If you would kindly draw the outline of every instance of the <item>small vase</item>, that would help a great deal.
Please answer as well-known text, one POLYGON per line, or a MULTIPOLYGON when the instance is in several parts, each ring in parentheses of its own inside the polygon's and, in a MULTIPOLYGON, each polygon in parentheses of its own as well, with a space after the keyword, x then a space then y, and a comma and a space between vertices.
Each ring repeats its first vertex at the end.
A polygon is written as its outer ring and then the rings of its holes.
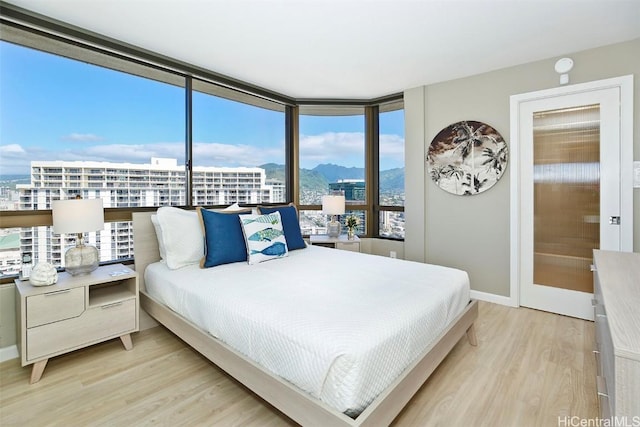
POLYGON ((354 238, 355 234, 355 230, 352 228, 348 228, 347 236, 349 240, 355 239, 354 238))

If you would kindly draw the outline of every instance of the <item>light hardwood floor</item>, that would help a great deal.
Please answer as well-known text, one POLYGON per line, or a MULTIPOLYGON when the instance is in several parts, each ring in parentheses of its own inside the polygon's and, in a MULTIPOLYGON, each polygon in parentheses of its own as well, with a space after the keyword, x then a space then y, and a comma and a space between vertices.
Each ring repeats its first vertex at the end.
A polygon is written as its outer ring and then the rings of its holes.
MULTIPOLYGON (((138 426, 151 425, 174 426, 279 426, 295 424, 226 375, 164 328, 159 327, 133 335, 134 349, 125 352, 119 339, 51 359, 41 382, 29 385, 30 367, 21 368, 18 359, 0 363, 0 426, 138 426)), ((395 426, 558 426, 558 417, 573 416, 591 420, 597 416, 593 330, 593 323, 523 308, 515 309, 488 303, 480 303, 480 314, 476 327, 479 345, 474 348, 463 338, 394 422, 395 426)))

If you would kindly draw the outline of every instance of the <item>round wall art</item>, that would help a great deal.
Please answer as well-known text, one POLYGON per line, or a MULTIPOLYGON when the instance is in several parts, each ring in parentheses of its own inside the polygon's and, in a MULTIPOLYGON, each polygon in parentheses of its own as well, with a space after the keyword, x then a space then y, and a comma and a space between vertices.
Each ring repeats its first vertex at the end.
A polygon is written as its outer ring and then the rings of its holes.
POLYGON ((501 177, 507 166, 508 154, 507 144, 499 133, 492 127, 484 123, 476 121, 462 121, 450 125, 439 132, 428 147, 427 160, 430 176, 439 187, 450 193, 458 195, 474 195, 485 191, 493 186, 501 177))

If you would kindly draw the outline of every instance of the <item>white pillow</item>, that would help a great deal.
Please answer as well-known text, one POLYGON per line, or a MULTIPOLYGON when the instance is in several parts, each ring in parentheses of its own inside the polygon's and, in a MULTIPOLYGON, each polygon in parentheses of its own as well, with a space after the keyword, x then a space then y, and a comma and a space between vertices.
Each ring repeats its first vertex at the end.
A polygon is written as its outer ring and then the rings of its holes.
POLYGON ((163 258, 170 269, 177 269, 185 266, 199 263, 204 254, 204 241, 203 234, 198 215, 196 211, 190 211, 172 207, 161 207, 157 210, 156 219, 161 230, 161 240, 159 237, 159 247, 164 249, 164 254, 163 258))
POLYGON ((279 211, 274 213, 263 215, 239 215, 246 244, 248 257, 247 258, 249 264, 255 264, 269 260, 282 257, 287 256, 288 252, 287 245, 279 211))
POLYGON ((162 232, 160 225, 157 218, 157 214, 153 214, 151 217, 151 221, 154 227, 156 234, 158 242, 159 247, 159 251, 162 261, 166 263, 166 254, 162 232))
POLYGON ((249 208, 246 208, 240 207, 238 203, 236 202, 223 209, 211 209, 211 211, 218 212, 223 211, 221 212, 225 212, 232 211, 230 212, 238 211, 242 211, 247 209, 249 208))
POLYGON ((215 212, 228 212, 247 211, 251 210, 251 214, 257 215, 260 215, 260 210, 256 207, 250 208, 252 207, 241 207, 237 202, 223 209, 208 209, 215 212))

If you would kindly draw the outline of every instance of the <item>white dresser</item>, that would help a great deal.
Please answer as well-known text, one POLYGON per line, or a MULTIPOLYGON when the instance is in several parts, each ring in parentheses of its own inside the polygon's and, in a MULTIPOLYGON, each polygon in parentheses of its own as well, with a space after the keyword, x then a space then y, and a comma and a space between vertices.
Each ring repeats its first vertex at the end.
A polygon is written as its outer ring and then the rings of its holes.
POLYGON ((595 271, 594 276, 594 299, 596 348, 595 352, 597 367, 597 385, 601 418, 625 417, 629 423, 635 417, 640 417, 640 254, 632 253, 594 250, 595 271))

